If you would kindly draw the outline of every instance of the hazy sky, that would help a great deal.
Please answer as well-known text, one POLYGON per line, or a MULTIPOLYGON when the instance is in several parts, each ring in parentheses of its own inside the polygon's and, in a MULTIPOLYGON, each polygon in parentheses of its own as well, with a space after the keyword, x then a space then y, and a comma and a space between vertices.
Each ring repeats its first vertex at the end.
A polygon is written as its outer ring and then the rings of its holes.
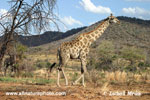
MULTIPOLYGON (((58 14, 59 18, 64 22, 67 27, 62 27, 61 25, 61 30, 63 31, 74 28, 84 26, 88 26, 94 23, 107 17, 112 13, 116 16, 124 16, 135 17, 143 19, 150 20, 150 0, 57 0, 56 14, 58 14)), ((4 13, 5 12, 9 9, 9 6, 7 2, 9 0, 1 0, 0 3, 0 14, 4 13)))

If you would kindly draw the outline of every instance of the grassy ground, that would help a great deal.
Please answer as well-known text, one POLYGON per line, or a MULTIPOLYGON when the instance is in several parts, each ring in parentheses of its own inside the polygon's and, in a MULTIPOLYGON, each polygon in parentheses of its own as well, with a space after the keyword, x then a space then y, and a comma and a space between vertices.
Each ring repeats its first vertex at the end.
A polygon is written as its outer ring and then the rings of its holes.
MULTIPOLYGON (((45 68, 38 68, 30 72, 29 72, 25 74, 32 73, 32 75, 26 75, 26 77, 23 75, 19 77, 10 77, 9 75, 6 77, 0 77, 0 99, 5 100, 10 99, 17 100, 21 100, 19 99, 25 100, 29 99, 34 100, 40 99, 41 100, 52 100, 50 99, 59 100, 150 100, 150 74, 148 73, 131 73, 123 71, 124 72, 118 71, 112 72, 104 71, 92 70, 88 70, 88 74, 86 74, 85 80, 86 84, 86 88, 82 87, 81 84, 75 85, 77 86, 72 86, 72 82, 76 80, 80 75, 80 62, 78 61, 69 61, 68 65, 65 67, 65 71, 66 75, 68 78, 69 82, 69 86, 65 86, 65 82, 61 72, 61 76, 60 82, 62 87, 57 87, 56 83, 57 77, 57 72, 56 67, 55 67, 50 75, 49 80, 48 78, 47 69, 45 68), (11 92, 9 91, 15 92, 19 92, 23 91, 30 92, 42 92, 40 91, 48 92, 52 91, 53 92, 66 92, 66 96, 57 96, 53 95, 47 96, 28 96, 30 95, 22 96, 10 96, 6 95, 6 92, 11 92), (136 95, 129 96, 127 95, 123 96, 113 95, 115 96, 110 96, 110 92, 115 93, 119 92, 123 92, 126 91, 131 92, 135 92, 137 91, 141 93, 143 93, 139 96, 134 96, 136 95)), ((33 58, 29 61, 36 62, 37 60, 41 60, 43 61, 47 60, 52 63, 57 61, 56 55, 29 55, 28 58, 33 58)))
POLYGON ((40 85, 48 84, 52 84, 56 83, 55 80, 51 79, 37 78, 21 78, 7 77, 0 77, 0 82, 5 83, 19 83, 30 84, 34 84, 32 85, 36 84, 34 85, 39 84, 39 85, 42 84, 40 85))

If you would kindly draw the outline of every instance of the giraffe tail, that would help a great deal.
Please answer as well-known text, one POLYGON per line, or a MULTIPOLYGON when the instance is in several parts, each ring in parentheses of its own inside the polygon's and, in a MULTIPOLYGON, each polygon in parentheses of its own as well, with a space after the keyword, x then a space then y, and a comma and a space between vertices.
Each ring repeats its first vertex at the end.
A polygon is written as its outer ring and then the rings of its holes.
MULTIPOLYGON (((60 61, 59 64, 60 66, 61 59, 60 53, 60 49, 58 49, 57 54, 57 60, 59 60, 60 61)), ((51 72, 53 68, 56 64, 56 62, 55 62, 51 65, 50 69, 50 73, 51 72)))
POLYGON ((55 62, 51 65, 50 70, 51 73, 53 68, 56 64, 55 62))

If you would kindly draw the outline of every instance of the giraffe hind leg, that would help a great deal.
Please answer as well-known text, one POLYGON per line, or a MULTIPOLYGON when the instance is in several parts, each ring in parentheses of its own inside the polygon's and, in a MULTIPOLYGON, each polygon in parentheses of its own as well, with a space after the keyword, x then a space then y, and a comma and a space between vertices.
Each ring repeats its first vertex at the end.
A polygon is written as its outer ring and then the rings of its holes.
POLYGON ((68 80, 65 74, 64 69, 65 68, 59 67, 58 69, 58 73, 57 84, 59 88, 60 86, 60 72, 61 70, 65 79, 65 83, 67 87, 68 83, 68 80))
POLYGON ((60 81, 59 83, 60 77, 60 70, 58 68, 58 73, 57 82, 57 86, 60 87, 60 81))
POLYGON ((62 68, 62 72, 65 79, 65 81, 66 87, 68 84, 68 80, 65 74, 64 69, 65 68, 62 68))

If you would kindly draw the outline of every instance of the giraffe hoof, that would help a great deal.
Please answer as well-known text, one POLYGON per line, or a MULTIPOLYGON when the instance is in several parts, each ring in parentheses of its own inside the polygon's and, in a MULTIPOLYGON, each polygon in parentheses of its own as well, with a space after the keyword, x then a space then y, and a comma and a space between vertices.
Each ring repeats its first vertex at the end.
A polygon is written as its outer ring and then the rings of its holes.
POLYGON ((83 87, 86 87, 85 83, 84 85, 83 83, 83 87))
POLYGON ((78 83, 77 82, 73 82, 72 85, 77 85, 78 83))
POLYGON ((86 87, 84 84, 83 87, 86 87))
POLYGON ((67 84, 64 85, 68 86, 68 82, 67 84))
POLYGON ((73 83, 72 81, 72 85, 75 85, 74 81, 73 83))

